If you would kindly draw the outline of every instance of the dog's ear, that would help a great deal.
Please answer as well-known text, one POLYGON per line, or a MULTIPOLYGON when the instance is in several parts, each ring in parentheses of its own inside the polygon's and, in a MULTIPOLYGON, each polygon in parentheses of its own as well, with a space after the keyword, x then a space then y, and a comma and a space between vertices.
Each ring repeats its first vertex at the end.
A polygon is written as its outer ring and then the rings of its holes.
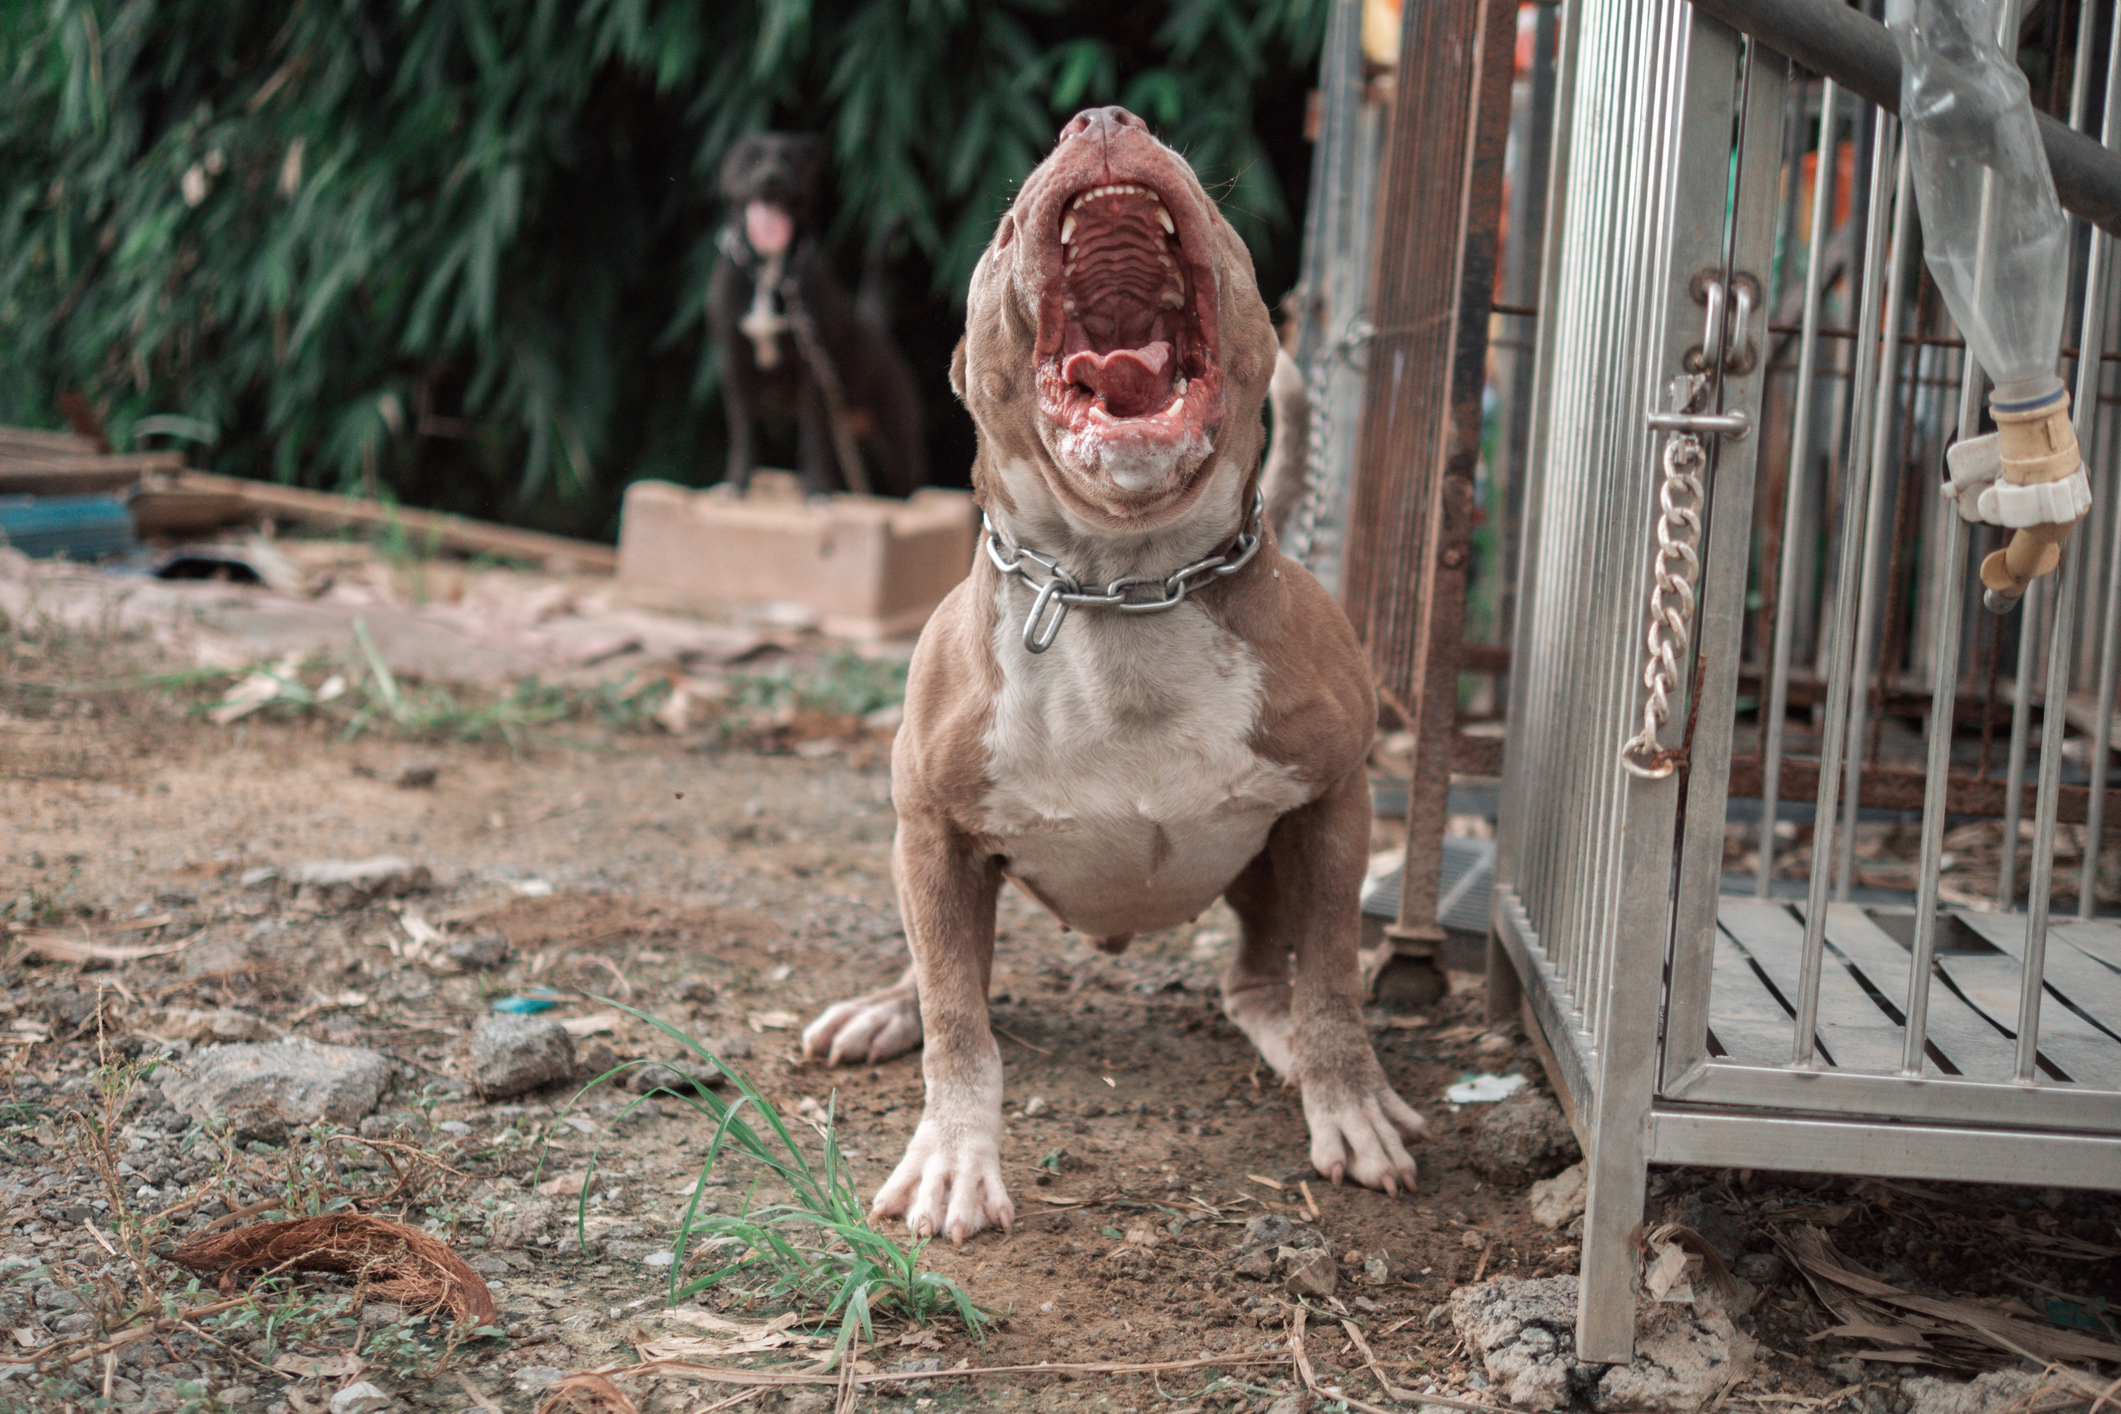
POLYGON ((737 200, 742 193, 746 177, 759 158, 762 142, 759 134, 750 134, 736 140, 726 151, 719 167, 718 182, 724 199, 737 200))
POLYGON ((968 339, 962 334, 955 347, 951 362, 949 377, 952 389, 962 403, 966 398, 966 388, 965 379, 968 360, 968 339))

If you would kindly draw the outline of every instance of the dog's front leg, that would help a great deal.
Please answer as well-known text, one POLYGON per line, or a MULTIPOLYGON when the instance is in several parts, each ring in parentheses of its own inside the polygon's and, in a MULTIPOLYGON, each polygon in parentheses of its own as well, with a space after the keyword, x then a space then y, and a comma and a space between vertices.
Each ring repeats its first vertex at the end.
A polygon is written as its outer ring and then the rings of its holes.
POLYGON ((1361 986, 1357 949, 1360 886, 1366 862, 1371 812, 1366 780, 1359 767, 1318 799, 1278 820, 1263 850, 1225 893, 1242 926, 1241 946, 1224 979, 1224 1009, 1284 1079, 1298 1085, 1311 1138, 1311 1161, 1319 1173, 1338 1183, 1345 1177, 1390 1192, 1415 1186, 1417 1169, 1405 1142, 1430 1137, 1426 1122, 1391 1088, 1374 1053, 1360 1014, 1361 986))
POLYGON ((735 329, 733 324, 717 333, 720 349, 725 417, 728 433, 728 457, 724 481, 739 494, 747 492, 757 465, 756 415, 759 396, 749 343, 735 329))
POLYGON ((989 1226, 1010 1227, 1015 1217, 1000 1171, 1002 1067, 987 1011, 1000 872, 996 860, 943 820, 914 815, 901 817, 894 848, 894 869, 917 981, 924 1049, 925 1109, 903 1159, 876 1195, 872 1211, 879 1216, 902 1216, 917 1237, 945 1234, 957 1243, 989 1226))
POLYGON ((827 495, 839 489, 844 483, 837 471, 838 463, 830 418, 822 392, 814 375, 806 371, 802 380, 797 412, 798 470, 806 495, 827 495))

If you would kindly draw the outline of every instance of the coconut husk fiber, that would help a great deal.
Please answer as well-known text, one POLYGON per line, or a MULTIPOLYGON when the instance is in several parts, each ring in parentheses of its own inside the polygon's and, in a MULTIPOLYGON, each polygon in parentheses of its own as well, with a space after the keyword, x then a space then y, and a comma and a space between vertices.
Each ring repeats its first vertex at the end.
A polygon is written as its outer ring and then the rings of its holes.
POLYGON ((407 1225, 364 1214, 346 1213, 255 1225, 202 1236, 182 1245, 168 1260, 196 1273, 219 1277, 225 1289, 243 1272, 300 1270, 349 1274, 364 1278, 368 1291, 424 1315, 447 1308, 461 1324, 475 1327, 496 1324, 499 1313, 483 1280, 441 1240, 407 1225))

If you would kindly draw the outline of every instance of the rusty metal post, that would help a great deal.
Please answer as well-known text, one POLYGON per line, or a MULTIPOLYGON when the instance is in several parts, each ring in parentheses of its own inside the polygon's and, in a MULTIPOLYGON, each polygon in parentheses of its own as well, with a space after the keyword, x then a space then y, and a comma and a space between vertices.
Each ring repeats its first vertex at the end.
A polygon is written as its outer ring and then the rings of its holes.
POLYGON ((1392 952, 1377 980, 1380 1000, 1419 1007, 1441 995, 1445 982, 1434 956, 1442 939, 1436 908, 1456 711, 1456 683, 1471 537, 1514 54, 1517 0, 1407 0, 1380 195, 1365 399, 1342 599, 1368 650, 1382 697, 1415 736, 1399 920, 1386 930, 1392 952))

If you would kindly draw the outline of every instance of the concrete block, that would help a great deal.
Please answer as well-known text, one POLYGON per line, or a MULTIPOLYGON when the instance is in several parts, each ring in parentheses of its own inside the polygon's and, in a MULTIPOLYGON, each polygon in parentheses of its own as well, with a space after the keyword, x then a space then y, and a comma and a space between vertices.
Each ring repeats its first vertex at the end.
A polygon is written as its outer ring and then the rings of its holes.
POLYGON ((825 633, 854 638, 888 637, 915 631, 968 571, 977 545, 978 511, 970 493, 926 487, 905 501, 848 495, 806 501, 786 474, 759 472, 748 496, 738 499, 720 487, 699 491, 648 479, 627 488, 622 514, 617 577, 622 592, 638 602, 669 608, 706 609, 783 602, 814 610, 825 633))

